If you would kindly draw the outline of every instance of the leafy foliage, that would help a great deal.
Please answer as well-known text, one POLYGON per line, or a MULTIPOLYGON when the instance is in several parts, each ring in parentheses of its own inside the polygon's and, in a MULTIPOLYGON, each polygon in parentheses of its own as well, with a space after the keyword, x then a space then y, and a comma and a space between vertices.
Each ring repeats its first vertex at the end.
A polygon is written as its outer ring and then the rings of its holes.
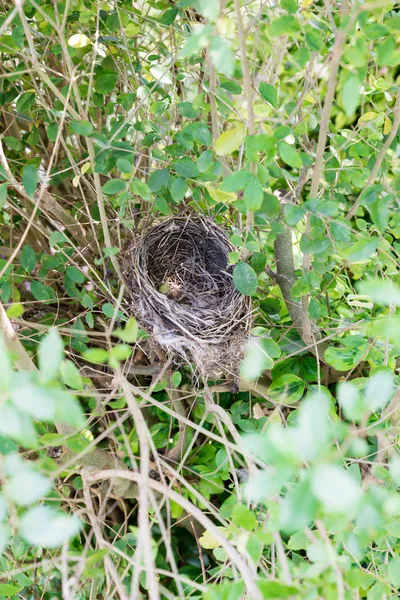
POLYGON ((201 598, 208 600, 275 598, 398 598, 400 562, 399 358, 400 354, 399 71, 399 12, 396 3, 322 2, 282 0, 278 3, 200 0, 95 3, 42 1, 0 5, 0 473, 0 597, 201 598), (207 214, 225 230, 234 248, 228 257, 234 287, 253 301, 253 332, 231 382, 211 373, 206 382, 187 364, 160 353, 132 314, 120 266, 135 235, 155 220, 178 214, 207 214))

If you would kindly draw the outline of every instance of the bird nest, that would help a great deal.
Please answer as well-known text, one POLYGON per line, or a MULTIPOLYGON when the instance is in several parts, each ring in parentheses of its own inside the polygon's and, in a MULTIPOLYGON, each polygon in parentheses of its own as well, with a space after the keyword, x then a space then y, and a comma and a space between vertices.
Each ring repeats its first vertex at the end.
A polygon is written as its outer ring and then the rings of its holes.
POLYGON ((250 329, 251 303, 249 298, 239 293, 233 285, 232 272, 233 268, 228 261, 228 253, 234 249, 222 230, 210 219, 198 216, 170 218, 146 230, 129 249, 125 256, 123 269, 132 300, 133 310, 139 321, 151 334, 156 343, 170 353, 177 354, 189 362, 194 362, 202 374, 214 374, 236 372, 250 329))

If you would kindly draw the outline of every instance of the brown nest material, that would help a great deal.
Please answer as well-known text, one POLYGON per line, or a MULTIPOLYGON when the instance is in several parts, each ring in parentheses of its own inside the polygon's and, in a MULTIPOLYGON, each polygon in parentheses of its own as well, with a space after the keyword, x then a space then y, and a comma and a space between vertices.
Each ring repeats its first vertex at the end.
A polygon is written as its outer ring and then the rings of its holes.
POLYGON ((198 216, 170 218, 146 230, 127 252, 124 262, 124 273, 133 301, 133 310, 139 321, 152 335, 155 342, 167 351, 182 356, 186 361, 194 362, 202 374, 217 374, 225 372, 236 372, 250 329, 251 301, 235 289, 232 278, 233 267, 228 263, 228 253, 234 249, 222 230, 210 219, 198 216))

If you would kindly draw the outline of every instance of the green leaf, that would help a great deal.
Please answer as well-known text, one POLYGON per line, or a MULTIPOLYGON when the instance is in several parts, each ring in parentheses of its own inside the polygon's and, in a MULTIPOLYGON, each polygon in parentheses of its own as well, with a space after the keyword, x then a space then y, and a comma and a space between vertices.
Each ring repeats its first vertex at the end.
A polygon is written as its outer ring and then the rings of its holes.
POLYGON ((363 417, 365 413, 365 404, 356 386, 350 382, 341 382, 338 387, 338 391, 337 395, 339 404, 343 411, 344 416, 350 421, 359 422, 363 417))
POLYGON ((189 57, 199 52, 208 45, 214 28, 210 25, 204 25, 199 27, 191 34, 181 52, 181 57, 189 57))
POLYGON ((249 183, 252 180, 253 176, 249 171, 243 170, 231 174, 224 178, 220 187, 221 191, 228 192, 236 192, 245 188, 249 183))
POLYGON ((50 421, 54 419, 56 407, 56 400, 54 395, 51 390, 39 387, 31 382, 25 377, 26 373, 22 373, 14 383, 10 393, 11 402, 22 412, 36 419, 50 421))
POLYGON ((361 488, 354 478, 343 468, 333 465, 325 464, 327 465, 319 465, 314 468, 312 474, 312 489, 315 496, 323 505, 327 513, 331 513, 352 514, 357 508, 361 500, 362 494, 361 488))
POLYGON ((22 183, 25 190, 28 196, 32 198, 36 190, 38 183, 38 176, 36 167, 32 165, 28 165, 23 168, 22 174, 22 183))
POLYGON ((275 108, 277 108, 278 104, 277 91, 272 85, 265 82, 260 82, 258 89, 262 98, 270 104, 275 108))
POLYGON ((5 492, 8 498, 17 504, 26 507, 36 502, 40 499, 48 494, 52 488, 52 482, 50 478, 45 477, 33 469, 26 467, 18 470, 8 481, 5 487, 5 492))
POLYGON ((365 392, 365 397, 366 405, 371 412, 376 412, 384 408, 388 403, 392 397, 395 389, 393 375, 389 370, 382 369, 375 371, 370 377, 365 392))
POLYGON ((3 183, 1 184, 0 185, 0 209, 4 207, 6 203, 7 197, 7 183, 3 183))
POLYGON ((341 347, 329 347, 325 352, 324 356, 326 361, 337 370, 342 371, 348 371, 355 367, 363 357, 366 351, 367 346, 365 342, 352 345, 344 345, 341 347))
POLYGON ((19 593, 23 588, 24 587, 18 586, 18 587, 14 585, 5 583, 7 584, 0 584, 0 596, 6 597, 7 598, 14 595, 19 593))
POLYGON ((118 79, 118 74, 113 72, 102 72, 96 77, 94 86, 96 91, 100 94, 107 94, 111 92, 115 89, 118 79))
POLYGON ((254 270, 251 266, 246 263, 242 261, 237 264, 234 269, 233 274, 233 282, 235 287, 238 291, 244 295, 249 296, 253 295, 256 291, 258 286, 258 279, 256 274, 254 270))
POLYGON ((311 525, 315 517, 317 508, 317 503, 313 495, 311 488, 310 482, 307 478, 305 481, 293 484, 286 495, 281 506, 279 521, 279 526, 287 533, 291 533, 302 530, 311 525))
POLYGON ((88 361, 93 363, 102 364, 108 361, 109 354, 107 350, 100 348, 91 348, 82 353, 84 359, 88 361))
POLYGON ((342 101, 345 113, 349 117, 353 116, 360 103, 361 95, 360 90, 361 84, 358 75, 354 73, 349 73, 347 76, 342 89, 342 101))
POLYGON ((154 193, 158 192, 163 189, 167 187, 169 176, 169 169, 162 169, 153 172, 150 176, 148 180, 148 186, 151 192, 154 193))
POLYGON ((66 276, 73 282, 79 284, 83 284, 85 280, 85 274, 76 267, 72 266, 68 266, 66 269, 66 276))
POLYGON ((36 254, 32 247, 28 245, 25 245, 22 251, 21 256, 21 265, 26 272, 29 273, 33 271, 36 265, 36 254))
POLYGON ((185 178, 174 178, 169 188, 170 193, 173 199, 177 202, 181 201, 185 197, 187 190, 187 184, 185 178))
POLYGON ((363 261, 369 258, 376 250, 378 246, 379 242, 379 238, 375 236, 371 236, 369 237, 365 237, 361 239, 357 242, 348 246, 341 248, 340 253, 341 256, 351 262, 358 262, 363 261))
POLYGON ((197 6, 198 10, 203 17, 209 21, 213 23, 217 20, 220 12, 220 4, 219 0, 198 0, 197 6))
POLYGON ((73 362, 69 360, 62 360, 60 367, 60 373, 62 381, 65 385, 75 390, 83 390, 84 386, 83 380, 80 374, 79 370, 73 362))
POLYGON ((29 109, 33 104, 35 100, 35 93, 33 92, 26 92, 21 95, 16 104, 17 111, 22 113, 29 109))
POLYGON ((209 49, 209 53, 211 61, 216 69, 221 73, 228 77, 232 77, 233 75, 235 66, 234 61, 234 57, 230 49, 225 40, 218 36, 213 36, 209 49))
POLYGON ((244 196, 243 196, 245 203, 247 211, 255 211, 261 208, 263 197, 263 192, 262 187, 257 177, 253 177, 246 187, 244 191, 244 196))
POLYGON ((57 297, 54 291, 50 286, 47 286, 38 281, 35 280, 31 282, 31 290, 32 294, 36 300, 44 301, 47 300, 53 300, 57 297))
POLYGON ((126 189, 126 182, 122 180, 118 179, 110 179, 102 186, 102 190, 104 194, 109 195, 114 195, 119 193, 126 189))
POLYGON ((46 383, 52 380, 56 375, 63 357, 63 345, 61 337, 58 331, 53 327, 40 343, 38 352, 39 364, 40 378, 43 383, 46 383))
POLYGON ((236 504, 233 509, 232 514, 232 518, 233 524, 248 531, 254 531, 257 525, 257 521, 254 512, 247 507, 241 504, 236 504))
POLYGON ((91 123, 87 121, 71 121, 70 125, 73 132, 77 134, 85 136, 89 136, 93 131, 93 127, 91 123))
POLYGON ((212 166, 213 162, 213 156, 211 151, 209 150, 205 150, 199 157, 197 161, 197 166, 200 173, 205 173, 212 166))
POLYGON ((118 329, 114 331, 114 335, 123 341, 128 343, 132 343, 136 342, 138 334, 138 324, 135 318, 131 317, 126 324, 123 330, 122 329, 118 329))
POLYGON ((260 339, 255 338, 250 340, 246 347, 245 354, 240 369, 240 376, 247 381, 255 381, 261 376, 264 371, 273 367, 273 361, 266 351, 260 339))
POLYGON ((77 516, 69 516, 46 506, 39 506, 29 510, 21 517, 20 524, 20 531, 23 538, 30 544, 52 549, 60 546, 76 535, 81 529, 81 522, 77 516))
POLYGON ((305 382, 294 374, 285 374, 274 381, 270 386, 268 392, 274 400, 287 404, 294 404, 302 398, 305 388, 305 382))
POLYGON ((368 296, 372 299, 374 303, 386 306, 400 306, 400 287, 393 282, 393 281, 381 279, 372 279, 367 281, 361 282, 356 285, 357 291, 361 294, 368 296))
POLYGON ((388 572, 388 580, 391 585, 396 589, 400 588, 400 556, 395 556, 389 561, 388 572))
POLYGON ((298 22, 293 15, 284 15, 272 21, 270 28, 270 36, 274 37, 297 32, 301 28, 298 22))
POLYGON ((289 599, 298 597, 299 589, 293 585, 289 585, 281 583, 277 581, 270 581, 258 580, 257 585, 263 594, 263 598, 268 599, 274 600, 282 598, 289 599))
POLYGON ((182 374, 178 371, 177 371, 172 374, 171 379, 172 386, 176 389, 179 387, 182 381, 182 374))
POLYGON ((176 18, 179 12, 177 8, 171 8, 163 13, 160 18, 159 21, 162 25, 166 25, 167 26, 172 25, 176 18))
POLYGON ((132 171, 132 165, 130 161, 129 163, 129 160, 123 158, 119 158, 117 161, 117 166, 118 170, 122 173, 131 173, 132 171))
POLYGON ((185 178, 194 178, 199 175, 199 171, 196 164, 189 157, 185 157, 172 162, 172 165, 177 174, 185 178))
POLYGON ((281 142, 278 147, 281 158, 285 163, 294 168, 300 168, 303 166, 303 162, 299 153, 295 149, 294 147, 285 142, 281 142))
POLYGON ((324 42, 322 37, 320 33, 313 29, 309 29, 306 33, 305 36, 305 40, 307 45, 310 49, 311 51, 320 52, 324 45, 324 42))
POLYGON ((214 147, 215 151, 218 156, 224 156, 232 153, 239 149, 245 137, 245 131, 244 126, 240 125, 226 131, 219 136, 215 142, 214 147))
POLYGON ((203 600, 240 600, 243 598, 244 588, 244 583, 240 581, 237 582, 226 581, 212 586, 207 586, 206 590, 203 594, 203 600))
POLYGON ((136 194, 144 200, 148 201, 152 198, 150 189, 146 183, 139 180, 140 179, 134 178, 131 185, 132 185, 132 189, 135 194, 136 194))

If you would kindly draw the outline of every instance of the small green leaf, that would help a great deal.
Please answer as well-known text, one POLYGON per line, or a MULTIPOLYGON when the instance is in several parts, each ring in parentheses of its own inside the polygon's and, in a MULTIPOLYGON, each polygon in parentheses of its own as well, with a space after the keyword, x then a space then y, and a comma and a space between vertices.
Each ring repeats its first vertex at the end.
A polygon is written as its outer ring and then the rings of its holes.
POLYGON ((360 89, 361 85, 358 75, 354 73, 349 73, 347 76, 342 89, 342 101, 345 113, 349 117, 353 116, 355 112, 359 105, 361 97, 360 89))
POLYGON ((279 145, 279 151, 281 158, 285 163, 294 168, 300 168, 303 166, 303 162, 299 153, 295 149, 294 147, 285 142, 281 142, 279 145))
POLYGON ((258 279, 256 274, 254 270, 251 266, 246 263, 242 261, 235 266, 233 273, 233 282, 235 287, 238 291, 244 295, 249 296, 253 295, 256 291, 258 286, 258 279))
POLYGON ((354 478, 344 469, 335 465, 326 464, 315 467, 312 474, 312 489, 315 496, 323 505, 328 514, 331 513, 351 514, 358 506, 362 496, 361 488, 354 478))
POLYGON ((73 362, 69 360, 62 360, 60 367, 60 372, 61 378, 64 384, 71 388, 75 390, 82 390, 84 386, 82 377, 81 376, 79 370, 73 362))
POLYGON ((305 388, 305 382, 294 374, 285 374, 274 381, 270 386, 268 392, 274 400, 287 404, 294 404, 302 398, 305 388))
POLYGON ((148 180, 148 186, 151 192, 154 193, 158 192, 163 189, 167 187, 169 176, 169 169, 161 169, 153 172, 150 176, 148 180))
POLYGON ((23 588, 21 586, 17 586, 10 584, 0 584, 0 596, 2 596, 8 598, 11 596, 18 594, 23 588))
POLYGON ((33 469, 26 467, 18 470, 8 481, 5 487, 5 492, 8 498, 20 506, 29 506, 48 494, 52 488, 52 482, 50 478, 45 477, 33 469))
POLYGON ((376 371, 370 376, 365 392, 365 399, 366 405, 371 412, 375 412, 384 408, 388 403, 392 397, 395 389, 393 375, 389 370, 383 368, 376 371))
POLYGON ((114 331, 114 335, 123 341, 127 343, 132 343, 136 342, 138 334, 138 324, 135 318, 131 317, 126 324, 123 330, 122 329, 118 329, 114 331))
POLYGON ((178 177, 179 178, 174 178, 172 182, 169 186, 169 190, 172 197, 176 202, 180 201, 184 198, 188 188, 187 187, 186 179, 178 177))
POLYGON ((129 160, 123 158, 119 158, 117 161, 117 166, 118 170, 122 173, 131 173, 132 171, 132 165, 130 161, 129 163, 129 160))
POLYGON ((244 126, 240 125, 226 131, 219 136, 215 142, 214 147, 215 151, 218 156, 224 156, 230 154, 239 149, 244 139, 245 135, 245 131, 244 126))
POLYGON ((82 353, 84 359, 88 361, 93 363, 102 364, 108 361, 109 354, 107 350, 100 348, 91 348, 82 353))
POLYGON ((228 192, 236 192, 245 188, 253 178, 252 174, 249 171, 243 170, 231 174, 224 178, 220 187, 221 191, 228 192))
POLYGON ((220 4, 219 0, 198 0, 198 5, 197 3, 198 10, 203 17, 209 21, 213 23, 217 20, 220 10, 220 4))
POLYGON ((144 200, 148 201, 151 200, 151 193, 150 189, 146 183, 139 180, 140 179, 134 178, 132 182, 132 187, 133 193, 137 194, 140 197, 144 200))
POLYGON ((118 79, 118 74, 113 72, 102 72, 96 77, 95 82, 95 90, 100 94, 107 94, 111 92, 115 89, 118 79))
POLYGON ((61 337, 58 331, 53 327, 40 343, 38 355, 39 359, 39 364, 40 378, 43 383, 46 383, 52 380, 56 375, 63 357, 63 345, 61 337))
POLYGON ((6 203, 7 197, 7 183, 3 183, 1 184, 0 185, 0 209, 4 207, 6 203))
POLYGON ((255 338, 250 340, 246 348, 244 357, 240 369, 240 376, 247 381, 254 381, 261 376, 264 371, 273 367, 273 362, 263 346, 260 339, 255 338))
POLYGON ((21 95, 16 104, 17 111, 22 113, 29 109, 33 104, 35 100, 35 93, 33 92, 26 92, 21 95))
POLYGON ((260 82, 259 86, 259 90, 261 97, 275 108, 279 107, 278 106, 277 91, 272 85, 265 82, 260 82))
POLYGON ((102 186, 102 190, 104 194, 109 195, 114 195, 119 193, 126 189, 126 182, 122 180, 118 179, 110 179, 102 186))
POLYGON ((85 136, 89 136, 93 131, 93 127, 91 123, 87 121, 71 121, 70 125, 73 132, 77 134, 85 136))
POLYGON ((279 17, 272 22, 270 28, 270 36, 274 37, 297 32, 300 28, 299 22, 295 18, 293 15, 284 15, 279 17))
POLYGON ((213 36, 209 49, 210 58, 215 68, 221 73, 228 77, 232 77, 234 72, 235 65, 234 64, 234 57, 232 52, 227 44, 225 40, 218 36, 213 36))
POLYGON ((21 256, 21 264, 24 270, 28 273, 32 272, 36 265, 36 254, 32 247, 28 245, 25 245, 22 251, 21 256))
POLYGON ((177 371, 172 374, 171 379, 172 387, 173 385, 174 389, 177 389, 181 383, 182 379, 182 374, 178 371, 177 371))
POLYGON ((379 305, 390 306, 400 306, 400 287, 391 281, 382 279, 372 279, 367 281, 361 282, 356 286, 359 293, 370 297, 373 301, 375 303, 379 305))
POLYGON ((254 512, 247 507, 241 504, 236 504, 233 509, 232 514, 232 520, 234 524, 238 527, 245 529, 247 531, 254 531, 257 525, 257 521, 254 512))
POLYGON ((43 546, 46 548, 55 548, 60 546, 76 535, 81 529, 81 522, 77 516, 70 516, 46 506, 38 506, 29 510, 21 517, 20 524, 20 531, 23 538, 29 543, 38 546, 43 546))
POLYGON ((85 280, 85 274, 76 267, 72 266, 68 266, 66 269, 66 276, 73 282, 79 284, 83 284, 85 280))
POLYGON ((193 178, 199 176, 199 171, 196 164, 188 157, 184 157, 173 162, 172 165, 177 174, 185 178, 193 178))
POLYGON ((262 204, 263 198, 263 192, 262 187, 257 177, 253 177, 251 181, 247 185, 244 191, 243 198, 245 202, 246 208, 249 211, 255 211, 259 210, 262 204))
POLYGON ((22 183, 25 190, 28 196, 32 198, 36 190, 38 183, 38 179, 37 168, 32 165, 28 165, 23 168, 22 174, 22 183))
POLYGON ((193 31, 193 32, 188 39, 185 45, 181 51, 181 57, 189 57, 199 52, 208 45, 213 31, 213 26, 209 25, 202 25, 193 31))

